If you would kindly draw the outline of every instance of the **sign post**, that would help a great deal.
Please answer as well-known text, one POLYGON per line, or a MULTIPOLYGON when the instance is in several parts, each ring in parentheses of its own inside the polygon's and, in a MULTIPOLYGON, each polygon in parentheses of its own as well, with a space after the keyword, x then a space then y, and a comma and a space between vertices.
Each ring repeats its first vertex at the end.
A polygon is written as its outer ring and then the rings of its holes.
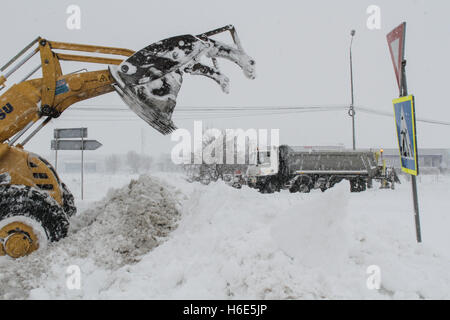
POLYGON ((55 146, 56 144, 55 153, 55 170, 57 171, 58 155, 58 138, 55 138, 55 146))
POLYGON ((81 140, 81 198, 83 201, 84 195, 84 138, 82 135, 81 140))
POLYGON ((101 147, 103 145, 101 143, 95 140, 85 140, 87 137, 87 128, 72 128, 68 129, 54 129, 54 140, 51 141, 51 149, 55 151, 55 168, 57 165, 57 154, 58 150, 81 150, 81 199, 84 200, 84 150, 95 150, 101 147), (72 138, 81 138, 81 140, 76 140, 72 138))
POLYGON ((415 101, 413 95, 408 95, 405 66, 406 68, 406 60, 404 59, 406 26, 405 21, 387 35, 388 44, 399 88, 400 98, 393 100, 395 121, 397 134, 402 171, 411 175, 412 188, 414 212, 415 216, 416 234, 417 242, 421 244, 422 240, 420 222, 416 177, 419 173, 417 146, 416 121, 415 118, 415 101))

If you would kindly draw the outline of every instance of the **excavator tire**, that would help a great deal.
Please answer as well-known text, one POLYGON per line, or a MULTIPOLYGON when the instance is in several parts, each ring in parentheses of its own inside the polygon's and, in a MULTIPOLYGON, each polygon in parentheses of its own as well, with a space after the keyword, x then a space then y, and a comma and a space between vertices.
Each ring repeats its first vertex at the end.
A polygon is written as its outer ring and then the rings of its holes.
POLYGON ((68 188, 64 183, 61 184, 63 191, 63 209, 68 218, 69 218, 75 215, 77 211, 74 201, 74 197, 73 195, 68 188))
MULTIPOLYGON (((52 242, 57 241, 63 238, 67 235, 69 224, 68 217, 61 206, 51 197, 46 193, 31 187, 11 185, 0 186, 0 223, 3 221, 13 221, 12 223, 0 228, 0 234, 4 241, 7 235, 11 235, 14 241, 10 241, 10 246, 4 242, 0 249, 0 254, 7 254, 14 258, 18 258, 29 254, 38 248, 38 244, 39 240, 37 236, 38 232, 35 228, 40 228, 44 230, 47 240, 52 242)), ((70 208, 70 196, 66 196, 68 200, 67 208, 70 208)))

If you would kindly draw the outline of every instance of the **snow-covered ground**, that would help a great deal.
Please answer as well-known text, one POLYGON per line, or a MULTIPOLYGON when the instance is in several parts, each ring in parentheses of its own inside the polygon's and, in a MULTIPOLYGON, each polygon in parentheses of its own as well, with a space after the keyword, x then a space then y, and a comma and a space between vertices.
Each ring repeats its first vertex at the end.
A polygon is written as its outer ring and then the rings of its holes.
MULTIPOLYGON (((348 183, 342 183, 324 193, 318 191, 307 194, 276 193, 272 195, 262 194, 246 187, 236 190, 219 181, 206 186, 196 183, 190 184, 177 174, 155 173, 130 184, 131 175, 86 175, 85 201, 76 200, 81 212, 74 218, 69 237, 18 261, 5 257, 0 258, 0 297, 4 299, 22 298, 103 299, 337 299, 391 299, 450 298, 450 177, 422 176, 419 182, 419 194, 424 244, 416 244, 410 182, 403 182, 395 191, 374 189, 358 194, 350 194, 348 183), (81 271, 81 290, 69 290, 66 284, 68 278, 67 267, 77 264, 81 271), (367 288, 368 266, 377 265, 381 273, 381 288, 373 291, 367 288), (111 186, 120 190, 107 192, 111 186)), ((80 193, 78 176, 62 176, 77 197, 80 193)))

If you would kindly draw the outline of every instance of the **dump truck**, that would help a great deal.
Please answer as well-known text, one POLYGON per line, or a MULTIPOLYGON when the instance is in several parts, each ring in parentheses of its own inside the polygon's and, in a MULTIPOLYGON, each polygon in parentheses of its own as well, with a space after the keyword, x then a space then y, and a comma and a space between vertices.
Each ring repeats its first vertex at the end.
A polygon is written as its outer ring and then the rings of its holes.
POLYGON ((337 148, 335 150, 315 148, 292 147, 286 145, 272 146, 263 151, 257 150, 255 164, 248 166, 247 173, 249 186, 258 190, 263 193, 272 193, 286 188, 292 193, 300 192, 307 193, 314 189, 325 191, 343 180, 349 180, 351 192, 360 192, 372 187, 374 180, 380 181, 383 188, 394 188, 396 183, 401 183, 394 169, 387 167, 381 158, 380 152, 371 150, 349 150, 337 148))
POLYGON ((138 51, 120 48, 52 41, 38 36, 0 69, 0 90, 6 90, 0 97, 0 254, 17 258, 30 254, 46 242, 58 241, 67 235, 70 217, 76 213, 74 198, 51 164, 43 157, 25 150, 24 146, 44 127, 75 103, 115 91, 119 94, 127 106, 146 122, 162 134, 167 134, 176 129, 172 116, 184 74, 205 76, 217 82, 225 93, 229 93, 229 79, 219 69, 218 58, 226 59, 238 65, 249 79, 255 79, 255 61, 246 54, 232 24, 197 35, 180 35, 156 42, 138 51), (104 69, 93 71, 86 70, 64 73, 60 64, 66 61, 107 65, 104 69), (228 44, 212 39, 211 36, 230 31, 234 44, 228 44), (25 76, 16 83, 8 87, 7 80, 20 68, 25 76), (39 63, 25 70, 36 54, 40 56, 39 63), (205 65, 201 58, 209 58, 213 62, 205 65), (72 54, 72 51, 90 53, 85 55, 72 54), (32 78, 37 71, 41 71, 40 76, 32 78))

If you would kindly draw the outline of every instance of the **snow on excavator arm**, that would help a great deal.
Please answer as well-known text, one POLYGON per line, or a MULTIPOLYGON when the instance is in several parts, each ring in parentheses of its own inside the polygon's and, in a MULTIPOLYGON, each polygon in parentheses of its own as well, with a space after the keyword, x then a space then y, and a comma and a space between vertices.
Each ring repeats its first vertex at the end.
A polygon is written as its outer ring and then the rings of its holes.
POLYGON ((26 143, 32 136, 52 119, 57 117, 74 103, 116 90, 131 110, 161 133, 166 134, 176 129, 171 119, 176 102, 176 98, 181 86, 183 73, 206 76, 217 82, 227 94, 229 90, 229 79, 221 73, 218 67, 217 58, 224 58, 234 62, 243 69, 245 75, 252 80, 255 76, 254 68, 255 62, 243 50, 234 27, 229 25, 196 36, 190 35, 177 36, 157 42, 137 52, 126 49, 49 41, 38 37, 0 69, 0 90, 4 88, 6 79, 39 52, 41 64, 32 70, 25 79, 9 88, 0 98, 0 142, 8 141, 11 146, 34 124, 44 117, 45 119, 40 125, 22 144, 26 143), (60 61, 71 61, 102 64, 108 65, 109 69, 97 71, 63 74, 60 61), (93 56, 58 53, 53 50, 65 50, 125 56, 127 60, 93 56), (235 45, 231 46, 209 38, 211 36, 225 31, 230 31, 235 45), (202 56, 212 59, 214 65, 208 66, 199 61, 202 56), (38 69, 42 69, 42 78, 28 80, 38 69))
POLYGON ((128 106, 140 117, 164 135, 173 131, 176 127, 171 118, 173 112, 176 105, 176 99, 181 86, 183 73, 206 76, 219 84, 225 93, 229 93, 229 79, 220 71, 217 58, 223 58, 235 63, 242 69, 246 77, 251 79, 255 79, 255 61, 246 54, 241 44, 234 26, 228 24, 227 26, 203 33, 199 35, 185 35, 169 38, 150 45, 134 54, 117 67, 110 67, 111 74, 117 82, 113 86, 128 106), (209 37, 227 31, 231 33, 235 45, 228 45, 209 37), (212 65, 205 65, 199 60, 204 56, 212 59, 212 65))

